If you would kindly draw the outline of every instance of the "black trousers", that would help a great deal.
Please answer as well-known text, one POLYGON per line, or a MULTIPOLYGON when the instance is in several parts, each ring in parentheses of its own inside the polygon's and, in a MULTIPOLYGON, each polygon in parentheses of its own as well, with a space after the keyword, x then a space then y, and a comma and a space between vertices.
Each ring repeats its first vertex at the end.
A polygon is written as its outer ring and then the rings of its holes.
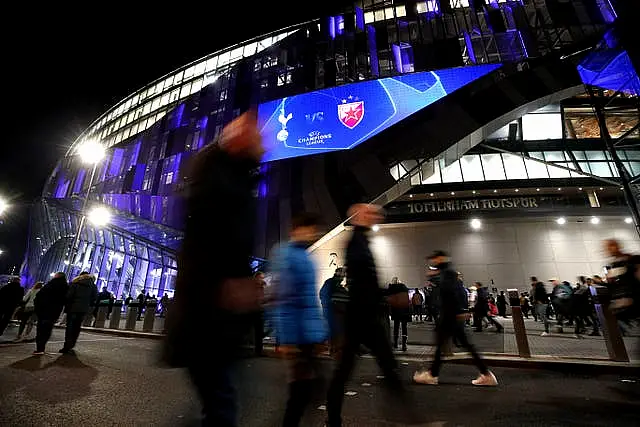
POLYGON ((439 325, 437 329, 437 347, 434 360, 431 369, 431 373, 434 377, 438 377, 439 375, 442 363, 442 347, 446 344, 448 340, 453 338, 459 346, 467 350, 472 356, 473 362, 482 374, 488 373, 488 369, 472 344, 468 340, 464 327, 464 321, 450 320, 449 322, 439 325))
POLYGON ((44 352, 47 343, 51 336, 54 325, 56 319, 48 317, 43 317, 39 316, 37 324, 36 343, 36 351, 40 352, 44 352))
POLYGON ((67 313, 67 321, 65 333, 65 338, 64 349, 69 350, 73 349, 75 346, 80 333, 83 321, 86 313, 67 313))
POLYGON ((217 359, 208 359, 197 356, 195 360, 189 364, 188 369, 191 378, 196 388, 203 405, 203 417, 202 425, 208 427, 236 427, 237 419, 236 394, 232 382, 232 372, 234 369, 232 358, 217 359))
POLYGON ((394 338, 394 348, 397 348, 398 344, 399 337, 400 327, 402 328, 402 344, 404 349, 406 347, 406 343, 408 336, 407 325, 407 321, 397 320, 397 318, 394 322, 394 332, 393 330, 394 338))
POLYGON ((399 397, 404 394, 398 371, 398 367, 385 329, 378 319, 372 316, 362 316, 361 314, 347 313, 345 342, 341 359, 337 363, 328 391, 327 401, 328 427, 337 427, 342 426, 341 415, 346 383, 350 378, 355 365, 355 360, 361 344, 369 348, 383 373, 387 386, 394 390, 394 396, 399 397))
POLYGON ((13 315, 15 308, 13 308, 10 310, 0 311, 0 335, 2 335, 3 334, 11 319, 13 315))
POLYGON ((289 355, 288 363, 289 377, 289 396, 286 407, 283 423, 283 427, 295 427, 299 426, 305 410, 314 399, 314 393, 318 398, 316 391, 322 387, 322 377, 320 363, 315 350, 317 346, 313 344, 297 345, 298 351, 289 355))

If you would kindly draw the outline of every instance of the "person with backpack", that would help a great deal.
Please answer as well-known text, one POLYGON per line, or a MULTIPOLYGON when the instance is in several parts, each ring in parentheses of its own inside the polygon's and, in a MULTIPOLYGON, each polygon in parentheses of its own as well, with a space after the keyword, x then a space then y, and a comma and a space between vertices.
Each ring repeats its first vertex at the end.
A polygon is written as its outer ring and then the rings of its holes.
POLYGON ((562 327, 565 317, 571 317, 571 305, 573 294, 573 290, 570 284, 567 281, 561 282, 556 278, 549 279, 553 287, 551 298, 551 302, 556 313, 556 324, 562 327))
MULTIPOLYGON (((391 310, 391 318, 394 322, 393 327, 393 344, 394 350, 398 348, 399 336, 400 328, 402 331, 402 335, 401 348, 403 352, 407 351, 408 332, 407 331, 407 323, 411 321, 411 310, 409 302, 408 291, 407 286, 400 282, 398 278, 394 276, 387 290, 388 294, 388 299, 391 310)), ((416 288, 414 296, 419 293, 416 288)))

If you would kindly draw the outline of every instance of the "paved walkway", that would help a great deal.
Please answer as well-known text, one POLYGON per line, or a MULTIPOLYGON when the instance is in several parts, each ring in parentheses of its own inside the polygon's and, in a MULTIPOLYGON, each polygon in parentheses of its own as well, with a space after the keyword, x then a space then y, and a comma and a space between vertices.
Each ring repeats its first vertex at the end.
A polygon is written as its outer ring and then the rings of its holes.
MULTIPOLYGON (((159 341, 106 336, 82 332, 77 348, 78 358, 51 353, 41 357, 30 357, 34 344, 0 344, 0 426, 177 426, 197 426, 199 403, 184 372, 176 369, 165 369, 158 364, 159 341)), ((640 392, 639 383, 621 382, 617 376, 587 376, 537 371, 496 368, 495 372, 502 384, 494 389, 476 389, 468 383, 476 374, 471 366, 444 365, 440 387, 409 385, 404 407, 394 403, 381 387, 377 369, 373 361, 364 358, 359 364, 348 387, 344 410, 345 426, 370 427, 407 426, 405 419, 408 405, 418 412, 421 426, 639 426, 640 392)), ((285 370, 282 361, 272 358, 242 359, 237 380, 240 391, 240 427, 279 427, 286 398, 285 370)), ((319 401, 310 408, 302 427, 321 427, 326 414, 319 401)), ((62 344, 62 330, 56 330, 47 350, 55 353, 62 344)), ((416 363, 405 363, 401 367, 408 384, 416 363)), ((329 371, 331 362, 327 361, 324 368, 329 371)))

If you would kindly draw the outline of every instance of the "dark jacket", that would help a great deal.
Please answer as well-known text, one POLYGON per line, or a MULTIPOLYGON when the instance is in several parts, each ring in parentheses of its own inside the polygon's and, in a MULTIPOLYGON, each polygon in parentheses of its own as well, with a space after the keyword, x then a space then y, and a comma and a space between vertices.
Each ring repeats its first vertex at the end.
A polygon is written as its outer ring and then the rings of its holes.
MULTIPOLYGON (((403 321, 410 322, 412 315, 411 306, 409 305, 405 308, 397 308, 391 307, 391 316, 392 320, 403 321)), ((402 283, 389 284, 386 294, 389 295, 393 295, 403 293, 407 295, 407 302, 408 300, 408 290, 407 286, 402 283)))
POLYGON ((253 191, 256 181, 252 171, 258 166, 257 162, 234 158, 211 144, 199 152, 193 161, 184 199, 185 216, 184 237, 181 250, 178 255, 178 272, 171 318, 168 324, 168 335, 165 358, 173 366, 186 365, 193 354, 208 353, 207 340, 202 340, 203 334, 215 330, 224 347, 232 352, 240 344, 246 326, 233 314, 219 308, 218 295, 220 284, 227 278, 251 277, 250 258, 253 250, 255 215, 256 211, 253 191))
POLYGON ((458 280, 458 273, 452 268, 450 263, 444 263, 438 266, 439 272, 439 292, 440 314, 440 322, 443 324, 449 324, 457 321, 456 316, 467 311, 468 301, 462 282, 458 280))
POLYGON ((541 282, 537 282, 534 287, 534 299, 535 303, 549 304, 549 298, 545 287, 543 283, 541 282))
POLYGON ((68 290, 68 284, 66 278, 63 277, 59 278, 54 278, 44 285, 37 295, 35 301, 35 311, 38 317, 50 319, 57 319, 59 316, 65 304, 68 290))
POLYGON ((67 296, 66 309, 67 313, 74 313, 85 314, 91 311, 91 308, 95 303, 98 293, 94 277, 90 275, 81 275, 74 279, 69 286, 67 296))
POLYGON ((346 252, 347 284, 350 299, 349 302, 349 311, 360 313, 364 316, 368 316, 377 317, 379 312, 383 294, 379 286, 377 273, 373 256, 369 246, 369 241, 367 235, 368 229, 361 227, 355 227, 350 241, 347 246, 346 252))
POLYGON ((0 312, 6 313, 9 312, 13 312, 17 306, 21 303, 24 296, 24 290, 21 286, 19 282, 11 282, 6 285, 0 289, 0 312))
POLYGON ((476 303, 474 309, 475 313, 480 316, 486 316, 489 309, 489 293, 487 288, 483 286, 477 289, 477 296, 476 303))

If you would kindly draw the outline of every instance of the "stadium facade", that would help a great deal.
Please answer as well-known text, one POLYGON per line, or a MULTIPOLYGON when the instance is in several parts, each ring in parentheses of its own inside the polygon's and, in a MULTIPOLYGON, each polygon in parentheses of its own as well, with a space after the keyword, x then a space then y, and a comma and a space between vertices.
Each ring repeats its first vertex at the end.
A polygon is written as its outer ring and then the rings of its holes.
MULTIPOLYGON (((460 0, 382 1, 366 0, 326 17, 271 33, 214 53, 155 80, 109 109, 81 134, 58 163, 32 212, 27 252, 22 269, 23 281, 46 280, 53 271, 89 271, 116 296, 145 292, 172 295, 177 272, 176 255, 182 239, 180 194, 189 160, 200 148, 216 140, 224 125, 244 111, 256 107, 268 151, 255 193, 259 206, 254 267, 258 267, 271 246, 284 239, 292 212, 303 210, 321 212, 330 230, 314 247, 324 277, 340 262, 346 207, 354 201, 374 201, 387 207, 391 224, 383 227, 378 239, 384 277, 403 274, 408 282, 418 284, 423 266, 420 254, 438 245, 465 259, 476 280, 521 282, 529 265, 544 263, 544 272, 559 274, 592 273, 596 263, 595 241, 613 234, 638 249, 630 202, 634 196, 633 177, 640 175, 639 122, 637 75, 620 48, 603 42, 616 20, 615 2, 603 0, 460 0), (80 162, 79 150, 89 142, 106 147, 108 155, 93 168, 80 162), (109 223, 100 227, 83 220, 88 207, 107 207, 113 215, 109 223), (542 241, 528 256, 524 242, 542 241), (469 219, 481 219, 481 226, 468 230, 469 219), (590 51, 603 54, 589 59, 590 51), (625 140, 613 150, 609 145, 625 140)), ((221 199, 219 209, 234 209, 221 199)))

